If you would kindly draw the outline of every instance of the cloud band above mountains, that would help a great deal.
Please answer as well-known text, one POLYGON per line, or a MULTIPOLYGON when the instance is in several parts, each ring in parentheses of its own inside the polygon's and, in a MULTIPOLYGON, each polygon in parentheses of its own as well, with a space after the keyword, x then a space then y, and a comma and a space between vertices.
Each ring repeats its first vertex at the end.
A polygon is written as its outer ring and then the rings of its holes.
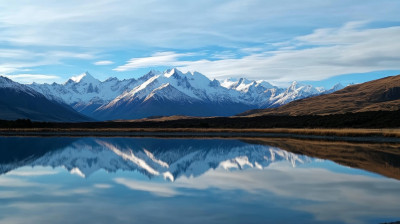
POLYGON ((352 22, 338 28, 317 29, 311 34, 297 37, 287 42, 279 43, 280 47, 276 50, 270 51, 266 50, 246 55, 242 57, 212 60, 207 59, 193 60, 186 60, 188 54, 172 52, 158 52, 148 57, 133 58, 125 64, 114 68, 115 71, 126 71, 149 67, 162 66, 174 66, 186 71, 200 71, 213 78, 222 78, 246 76, 256 79, 266 79, 271 81, 286 82, 290 80, 319 80, 342 74, 359 73, 382 70, 395 70, 400 68, 398 64, 400 60, 400 42, 396 41, 400 36, 400 27, 374 28, 362 28, 366 23, 352 22))

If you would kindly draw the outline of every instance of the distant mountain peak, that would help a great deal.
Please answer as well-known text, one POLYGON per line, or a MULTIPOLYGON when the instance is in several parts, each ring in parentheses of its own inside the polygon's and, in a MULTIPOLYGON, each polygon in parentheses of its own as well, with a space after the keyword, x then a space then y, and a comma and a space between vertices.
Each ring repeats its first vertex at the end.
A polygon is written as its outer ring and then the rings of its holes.
POLYGON ((139 80, 147 80, 153 77, 153 76, 160 75, 161 73, 161 72, 153 69, 151 70, 147 73, 139 78, 139 80))
POLYGON ((336 90, 343 89, 345 86, 340 83, 338 83, 336 84, 331 88, 336 90))
POLYGON ((173 68, 168 70, 164 73, 164 76, 168 78, 174 75, 183 75, 183 73, 179 70, 177 68, 173 68))
POLYGON ((99 82, 99 80, 98 80, 92 76, 89 72, 87 72, 87 71, 77 76, 74 76, 69 79, 76 83, 86 82, 87 83, 99 82))
POLYGON ((269 89, 276 88, 276 86, 274 86, 270 83, 266 81, 262 80, 258 80, 257 82, 256 80, 257 85, 260 85, 264 87, 265 88, 269 89))
POLYGON ((338 83, 336 84, 331 88, 325 91, 326 95, 327 94, 334 92, 335 92, 344 88, 346 87, 344 86, 340 83, 338 83))
POLYGON ((305 90, 307 89, 308 91, 313 90, 318 91, 318 89, 312 86, 312 85, 300 83, 297 81, 293 81, 289 88, 288 87, 287 91, 292 91, 305 90))
POLYGON ((298 86, 299 85, 300 85, 297 81, 293 81, 290 86, 290 88, 294 88, 298 86))
POLYGON ((252 82, 254 81, 250 80, 249 80, 245 78, 240 78, 239 81, 240 85, 241 83, 248 84, 252 82))
POLYGON ((252 86, 265 88, 266 89, 275 89, 279 87, 274 86, 268 82, 263 80, 259 80, 255 81, 256 80, 250 80, 246 78, 227 78, 229 79, 222 80, 221 85, 222 86, 229 89, 234 89, 240 91, 246 91, 250 88, 254 88, 252 86))
POLYGON ((120 80, 116 77, 111 77, 107 78, 104 82, 117 81, 118 81, 120 80))

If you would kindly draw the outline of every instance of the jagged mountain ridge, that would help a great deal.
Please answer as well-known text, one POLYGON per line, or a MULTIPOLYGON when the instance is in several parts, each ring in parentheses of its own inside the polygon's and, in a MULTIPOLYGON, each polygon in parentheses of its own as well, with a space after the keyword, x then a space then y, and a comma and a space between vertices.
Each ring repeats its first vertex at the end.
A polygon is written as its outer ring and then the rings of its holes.
POLYGON ((32 88, 28 86, 15 82, 5 77, 0 76, 0 119, 6 120, 29 119, 36 121, 56 121, 54 122, 64 121, 73 122, 90 121, 91 119, 82 115, 67 105, 61 102, 57 102, 50 100, 46 97, 32 88))
POLYGON ((96 79, 87 72, 86 72, 81 75, 76 77, 73 77, 63 84, 54 83, 52 84, 40 84, 34 83, 29 86, 44 95, 49 99, 65 103, 73 107, 77 111, 88 116, 92 117, 92 112, 99 107, 112 100, 125 91, 134 87, 137 81, 136 79, 121 80, 114 78, 110 78, 102 82, 96 79))
POLYGON ((87 72, 79 76, 72 78, 63 84, 31 84, 30 87, 44 94, 47 98, 71 105, 77 111, 99 120, 134 119, 155 116, 185 115, 190 116, 231 116, 252 109, 276 107, 298 99, 330 92, 319 88, 315 88, 310 85, 302 85, 295 82, 287 89, 274 86, 264 81, 253 81, 245 79, 217 81, 209 79, 205 76, 197 72, 190 72, 184 73, 176 69, 171 69, 164 72, 152 71, 138 79, 119 80, 115 78, 110 78, 102 82, 96 79, 87 72))
POLYGON ((184 140, 178 140, 120 139, 94 138, 83 138, 73 142, 59 149, 50 151, 38 157, 31 156, 30 158, 19 161, 14 160, 10 163, 6 163, 0 164, 0 169, 4 174, 23 166, 41 166, 64 167, 70 172, 86 178, 99 170, 105 170, 108 172, 115 172, 119 170, 128 171, 139 171, 150 178, 159 177, 173 181, 182 176, 189 177, 197 177, 212 169, 219 167, 227 170, 252 168, 263 169, 267 167, 271 164, 280 161, 285 161, 294 166, 312 161, 309 157, 293 154, 275 147, 244 143, 237 140, 192 140, 188 141, 184 140))

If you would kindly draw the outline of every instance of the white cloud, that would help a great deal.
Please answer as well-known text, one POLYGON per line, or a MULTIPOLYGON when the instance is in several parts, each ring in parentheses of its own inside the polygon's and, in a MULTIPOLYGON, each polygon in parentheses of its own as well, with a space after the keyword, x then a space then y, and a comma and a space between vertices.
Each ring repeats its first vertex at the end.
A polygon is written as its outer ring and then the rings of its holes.
POLYGON ((140 68, 144 68, 158 66, 183 66, 188 64, 189 63, 193 63, 189 61, 180 61, 179 58, 187 56, 191 56, 193 54, 189 54, 170 52, 158 52, 149 57, 137 58, 133 58, 129 60, 126 64, 119 66, 112 70, 119 71, 124 71, 136 69, 140 68))
MULTIPOLYGON (((125 174, 111 174, 118 177, 98 184, 95 180, 81 182, 77 188, 68 183, 75 183, 77 178, 63 175, 44 180, 36 177, 13 178, 6 175, 0 176, 0 187, 4 188, 0 193, 1 202, 0 211, 11 211, 0 216, 0 223, 24 223, 28 221, 32 223, 45 223, 50 218, 43 213, 52 214, 58 220, 75 223, 90 220, 94 217, 100 217, 105 220, 109 221, 107 214, 113 214, 113 218, 118 217, 117 221, 126 222, 136 221, 141 223, 162 222, 182 222, 181 213, 191 214, 192 219, 201 223, 217 223, 222 220, 205 214, 229 212, 229 206, 223 206, 229 195, 229 201, 236 205, 247 205, 251 202, 271 204, 278 210, 282 208, 286 211, 293 210, 301 211, 312 216, 305 218, 310 219, 315 216, 316 221, 358 223, 362 220, 369 220, 378 217, 398 217, 398 210, 400 198, 398 180, 376 176, 364 176, 355 174, 339 173, 321 168, 291 168, 286 162, 273 164, 267 169, 262 170, 252 169, 239 170, 231 172, 220 168, 212 169, 197 178, 183 176, 174 182, 158 182, 157 179, 127 178, 125 174), (176 199, 151 197, 122 189, 118 190, 118 194, 104 192, 106 188, 113 186, 115 182, 135 191, 148 192, 157 196, 170 197, 186 195, 178 198, 180 203, 175 203, 176 199), (211 203, 209 199, 218 199, 215 206, 207 207, 211 203), (59 182, 59 177, 65 178, 65 182, 59 182), (199 203, 193 206, 189 203, 194 201, 199 203), (197 209, 204 205, 207 210, 197 209), (230 197, 233 195, 241 195, 238 197, 230 197), (200 198, 205 200, 196 200, 200 198), (73 214, 82 214, 78 216, 73 214)), ((246 208, 237 215, 248 214, 255 211, 246 208)))
POLYGON ((19 187, 31 187, 40 186, 40 184, 38 183, 34 183, 24 180, 20 178, 15 178, 6 176, 2 176, 0 179, 0 187, 10 187, 14 188, 19 187))
MULTIPOLYGON (((87 60, 95 58, 95 53, 91 52, 77 52, 69 51, 51 50, 49 51, 17 48, 13 49, 4 48, 0 50, 0 74, 10 74, 18 72, 23 72, 30 71, 34 68, 42 66, 51 65, 61 65, 65 59, 72 59, 87 60)), ((38 76, 39 81, 47 78, 38 76)))
MULTIPOLYGON (((213 78, 221 78, 246 75, 250 78, 274 80, 283 82, 289 80, 322 79, 333 75, 354 72, 368 72, 374 70, 399 69, 395 65, 398 56, 392 57, 385 52, 390 43, 394 45, 393 49, 398 50, 398 27, 375 29, 360 29, 360 23, 349 23, 343 28, 318 29, 322 27, 336 27, 349 21, 372 21, 374 26, 400 23, 398 12, 400 1, 392 0, 365 0, 362 5, 356 1, 339 0, 333 1, 323 1, 307 0, 296 2, 290 0, 274 1, 255 0, 243 1, 238 0, 218 1, 207 0, 201 1, 177 1, 167 2, 163 0, 145 1, 103 0, 94 1, 84 0, 79 2, 42 0, 34 1, 0 1, 0 43, 9 49, 0 49, 0 73, 15 73, 45 65, 64 65, 66 59, 95 59, 97 55, 112 55, 118 62, 128 52, 134 52, 136 57, 126 64, 116 67, 115 71, 125 71, 138 68, 145 68, 145 65, 180 67, 187 70, 198 70, 213 78), (210 52, 209 60, 184 61, 179 52, 197 51, 201 49, 210 52), (169 51, 170 56, 153 55, 144 58, 142 52, 156 52, 169 51), (368 41, 369 32, 391 31, 391 36, 374 33, 368 41), (386 41, 371 41, 373 37, 381 35, 386 41), (298 49, 306 44, 319 45, 309 49, 298 49), (276 44, 283 44, 278 51, 269 51, 273 48, 280 47, 276 44), (240 59, 229 51, 240 52, 240 59), (370 49, 374 45, 381 49, 370 49), (315 30, 313 34, 305 35, 315 30)), ((85 70, 92 64, 76 63, 75 68, 85 70)), ((97 65, 107 65, 99 61, 97 65)), ((39 68, 36 73, 44 73, 39 68)), ((58 70, 51 73, 57 74, 58 70)))
POLYGON ((375 21, 398 21, 398 10, 400 3, 395 0, 364 0, 363 4, 353 1, 340 0, 334 1, 325 1, 305 0, 299 3, 289 0, 275 1, 253 0, 244 2, 239 0, 221 1, 214 1, 210 0, 185 2, 179 1, 166 2, 162 0, 146 1, 103 0, 93 1, 64 1, 55 3, 50 0, 41 0, 33 2, 26 0, 15 2, 6 1, 1 3, 0 26, 2 30, 0 41, 17 45, 53 46, 106 47, 110 46, 135 47, 149 46, 175 48, 194 48, 214 45, 225 46, 231 46, 240 42, 253 42, 258 43, 285 38, 298 31, 299 27, 321 27, 325 24, 336 25, 348 21, 369 19, 375 21))
POLYGON ((12 170, 11 172, 7 173, 8 177, 9 175, 16 176, 24 176, 29 177, 34 176, 38 176, 53 175, 58 174, 58 172, 54 170, 44 170, 46 169, 40 170, 41 169, 37 170, 30 169, 32 170, 17 169, 19 170, 12 170))
POLYGON ((317 29, 311 34, 294 38, 293 41, 283 43, 279 50, 254 53, 238 58, 230 58, 218 60, 197 60, 193 61, 181 60, 184 55, 172 52, 158 53, 149 57, 131 59, 127 64, 117 67, 115 71, 123 71, 152 66, 166 66, 179 67, 185 71, 199 71, 212 78, 221 78, 246 76, 255 79, 263 79, 276 82, 286 82, 294 80, 320 80, 341 74, 358 73, 383 70, 399 70, 400 53, 400 26, 381 28, 362 28, 363 23, 347 23, 341 28, 317 29))
POLYGON ((260 196, 272 193, 279 196, 289 198, 310 201, 315 203, 305 203, 300 206, 295 204, 291 205, 292 209, 303 211, 314 214, 317 220, 330 221, 341 221, 347 223, 354 223, 361 218, 386 215, 391 216, 395 215, 400 195, 394 196, 398 189, 399 184, 397 180, 379 178, 350 174, 337 173, 319 168, 291 168, 277 163, 271 168, 260 171, 252 169, 246 170, 239 172, 229 172, 219 169, 209 172, 197 178, 187 178, 183 177, 176 180, 174 184, 178 190, 183 188, 198 189, 212 189, 233 190, 239 189, 260 196), (383 185, 385 189, 380 189, 383 185), (327 194, 328 190, 332 194, 327 194))
POLYGON ((94 184, 93 186, 94 188, 103 189, 109 189, 113 187, 112 185, 108 184, 94 184))
POLYGON ((110 65, 114 63, 114 62, 108 60, 104 60, 102 61, 98 61, 93 64, 95 65, 110 65))
POLYGON ((130 179, 122 178, 115 178, 114 181, 119 184, 121 184, 133 190, 144 191, 160 196, 165 197, 171 197, 180 194, 172 187, 165 186, 165 183, 153 183, 146 181, 138 181, 130 179))
MULTIPOLYGON (((167 197, 171 197, 187 194, 187 189, 196 190, 219 189, 225 191, 235 191, 239 190, 256 195, 261 198, 268 194, 268 199, 271 194, 291 200, 307 201, 312 203, 303 203, 300 207, 296 203, 289 206, 289 209, 304 211, 313 215, 320 221, 333 221, 349 223, 356 223, 362 218, 386 215, 387 216, 392 216, 397 214, 397 207, 400 196, 395 194, 398 190, 399 184, 396 180, 352 174, 338 173, 319 168, 306 168, 308 169, 288 167, 286 163, 276 163, 267 169, 263 170, 250 169, 232 172, 224 170, 220 167, 214 170, 210 170, 203 175, 195 178, 191 177, 180 177, 174 183, 166 182, 142 181, 125 178, 115 178, 114 181, 136 191, 144 191, 158 196, 167 197), (332 194, 327 194, 328 190, 332 194)), ((279 206, 281 202, 277 201, 275 205, 279 206)))
POLYGON ((2 75, 13 80, 20 83, 29 84, 34 82, 41 83, 56 82, 61 80, 61 77, 53 75, 39 74, 17 74, 13 75, 2 75))

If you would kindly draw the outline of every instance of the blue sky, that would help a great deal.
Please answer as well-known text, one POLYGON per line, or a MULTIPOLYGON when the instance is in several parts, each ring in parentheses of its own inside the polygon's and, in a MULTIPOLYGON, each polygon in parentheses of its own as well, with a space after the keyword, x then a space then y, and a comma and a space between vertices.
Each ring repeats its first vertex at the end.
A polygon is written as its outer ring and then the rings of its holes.
POLYGON ((48 0, 26 1, 0 1, 0 74, 22 83, 39 82, 64 82, 70 77, 88 71, 94 76, 102 80, 111 76, 121 78, 137 78, 151 69, 163 70, 167 68, 176 67, 183 71, 198 71, 211 78, 245 77, 249 79, 263 79, 278 85, 286 85, 293 80, 327 87, 338 82, 345 84, 361 82, 390 75, 400 74, 400 0, 353 0, 307 0, 303 1, 285 0, 275 1, 269 0, 223 1, 206 0, 198 1, 166 1, 160 0, 142 1, 105 0, 89 1, 56 1, 48 0))

